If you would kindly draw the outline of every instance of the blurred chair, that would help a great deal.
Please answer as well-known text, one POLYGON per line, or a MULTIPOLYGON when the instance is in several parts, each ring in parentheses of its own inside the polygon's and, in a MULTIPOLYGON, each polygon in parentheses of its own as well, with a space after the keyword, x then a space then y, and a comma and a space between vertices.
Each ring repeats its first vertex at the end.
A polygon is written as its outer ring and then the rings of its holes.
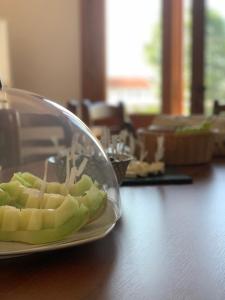
POLYGON ((104 101, 92 102, 89 100, 84 100, 82 104, 83 108, 83 118, 88 126, 91 127, 102 126, 106 126, 111 130, 109 131, 113 134, 119 133, 121 130, 126 129, 131 132, 133 132, 133 128, 132 124, 128 121, 126 119, 123 103, 119 103, 119 104, 115 106, 109 104, 104 101))
POLYGON ((31 162, 45 159, 50 156, 58 154, 59 151, 71 145, 72 137, 72 133, 71 129, 68 124, 66 119, 62 116, 58 116, 47 114, 24 113, 19 115, 19 130, 20 152, 21 163, 27 163, 31 162))
POLYGON ((220 104, 218 100, 214 100, 213 109, 213 113, 214 115, 218 115, 223 112, 225 112, 225 104, 220 104))
POLYGON ((73 113, 78 117, 81 119, 82 119, 82 105, 81 101, 73 99, 70 99, 67 103, 66 108, 73 113))

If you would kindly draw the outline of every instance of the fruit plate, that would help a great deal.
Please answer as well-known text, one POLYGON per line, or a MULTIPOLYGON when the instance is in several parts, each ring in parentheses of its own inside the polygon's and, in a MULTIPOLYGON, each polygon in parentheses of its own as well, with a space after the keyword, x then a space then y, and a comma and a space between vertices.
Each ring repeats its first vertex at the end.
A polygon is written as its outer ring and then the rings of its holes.
POLYGON ((4 259, 19 256, 32 254, 40 252, 50 251, 60 249, 71 247, 87 243, 100 239, 106 236, 114 227, 118 218, 113 204, 110 200, 108 203, 104 213, 96 220, 87 225, 79 231, 72 234, 67 237, 63 240, 57 242, 45 244, 37 245, 32 245, 23 243, 13 242, 0 242, 0 259, 4 259))

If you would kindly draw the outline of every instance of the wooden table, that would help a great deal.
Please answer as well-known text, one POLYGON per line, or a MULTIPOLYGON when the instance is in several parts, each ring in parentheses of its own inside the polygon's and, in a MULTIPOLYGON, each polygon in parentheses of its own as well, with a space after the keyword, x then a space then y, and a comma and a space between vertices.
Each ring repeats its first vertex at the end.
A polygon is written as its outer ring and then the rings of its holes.
POLYGON ((194 183, 190 185, 168 186, 125 187, 121 188, 123 216, 113 231, 104 239, 78 247, 46 253, 0 261, 0 299, 33 299, 89 299, 113 299, 118 300, 137 299, 168 300, 185 299, 190 300, 225 299, 225 162, 217 162, 209 166, 187 168, 186 171, 194 175, 194 183))

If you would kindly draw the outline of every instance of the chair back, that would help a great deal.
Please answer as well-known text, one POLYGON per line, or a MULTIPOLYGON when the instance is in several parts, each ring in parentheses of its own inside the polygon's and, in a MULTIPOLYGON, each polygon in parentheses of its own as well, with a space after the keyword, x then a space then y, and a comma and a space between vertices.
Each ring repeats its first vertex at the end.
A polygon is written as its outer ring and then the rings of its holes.
POLYGON ((120 103, 116 106, 112 105, 109 104, 104 101, 92 102, 88 100, 84 100, 83 103, 83 116, 86 121, 87 125, 91 127, 94 126, 107 126, 110 130, 113 133, 117 133, 126 127, 126 124, 124 114, 124 107, 122 103, 120 103))
POLYGON ((214 115, 218 115, 223 112, 225 112, 225 104, 220 104, 218 100, 214 100, 213 109, 213 113, 214 115))
POLYGON ((81 119, 83 119, 82 116, 82 106, 81 101, 80 101, 74 99, 70 99, 67 103, 66 108, 74 114, 81 119))

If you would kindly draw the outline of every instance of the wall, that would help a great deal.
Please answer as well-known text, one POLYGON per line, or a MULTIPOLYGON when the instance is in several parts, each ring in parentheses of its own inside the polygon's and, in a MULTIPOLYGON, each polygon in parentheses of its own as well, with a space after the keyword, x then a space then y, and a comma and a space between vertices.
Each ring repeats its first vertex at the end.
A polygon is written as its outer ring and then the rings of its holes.
POLYGON ((0 18, 7 20, 12 83, 14 87, 29 90, 43 95, 59 102, 65 102, 70 98, 80 99, 80 82, 79 59, 80 53, 79 36, 80 30, 79 26, 80 22, 79 5, 79 0, 0 0, 0 18))

